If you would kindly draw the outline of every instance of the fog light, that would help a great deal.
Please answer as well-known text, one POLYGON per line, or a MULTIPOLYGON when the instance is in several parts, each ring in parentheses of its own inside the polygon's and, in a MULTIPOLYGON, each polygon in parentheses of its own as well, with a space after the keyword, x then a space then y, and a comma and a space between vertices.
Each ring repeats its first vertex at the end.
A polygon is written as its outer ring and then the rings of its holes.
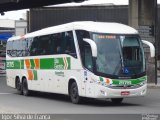
POLYGON ((140 83, 141 87, 142 86, 146 84, 148 82, 146 80, 140 83))
POLYGON ((107 92, 106 91, 104 95, 107 96, 107 92))
POLYGON ((102 95, 107 96, 107 92, 100 90, 101 94, 104 94, 102 95))
POLYGON ((146 89, 145 89, 141 91, 141 95, 144 95, 146 93, 146 89))

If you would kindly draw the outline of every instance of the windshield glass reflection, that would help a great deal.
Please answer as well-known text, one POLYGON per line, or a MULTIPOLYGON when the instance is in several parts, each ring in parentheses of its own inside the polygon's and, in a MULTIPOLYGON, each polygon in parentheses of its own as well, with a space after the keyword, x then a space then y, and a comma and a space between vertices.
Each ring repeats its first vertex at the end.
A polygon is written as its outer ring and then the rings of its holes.
POLYGON ((127 76, 136 75, 145 72, 145 65, 143 49, 140 41, 138 37, 132 36, 125 36, 111 35, 99 33, 93 33, 93 39, 97 45, 97 51, 96 68, 97 73, 119 76, 127 76))

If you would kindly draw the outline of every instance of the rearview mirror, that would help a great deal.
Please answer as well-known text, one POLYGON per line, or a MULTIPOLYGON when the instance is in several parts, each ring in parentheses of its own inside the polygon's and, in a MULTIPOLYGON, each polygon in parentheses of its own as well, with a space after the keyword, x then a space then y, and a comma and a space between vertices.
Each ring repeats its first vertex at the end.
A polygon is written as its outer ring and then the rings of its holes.
POLYGON ((97 47, 96 43, 92 40, 87 38, 84 38, 83 41, 87 42, 91 47, 92 55, 93 57, 97 57, 97 47))
POLYGON ((150 53, 151 57, 155 57, 155 49, 154 45, 150 42, 145 40, 142 40, 142 42, 150 47, 150 53))

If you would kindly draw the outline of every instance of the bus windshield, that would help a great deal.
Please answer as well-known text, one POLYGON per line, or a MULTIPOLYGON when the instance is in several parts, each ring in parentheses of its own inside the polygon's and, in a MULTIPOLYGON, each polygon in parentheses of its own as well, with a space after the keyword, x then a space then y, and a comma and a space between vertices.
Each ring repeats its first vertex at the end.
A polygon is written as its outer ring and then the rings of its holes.
POLYGON ((145 68, 144 55, 143 49, 140 41, 138 36, 134 36, 116 35, 112 35, 96 33, 93 33, 93 39, 97 45, 97 51, 96 68, 97 73, 98 73, 116 76, 128 76, 137 75, 145 72, 145 68))

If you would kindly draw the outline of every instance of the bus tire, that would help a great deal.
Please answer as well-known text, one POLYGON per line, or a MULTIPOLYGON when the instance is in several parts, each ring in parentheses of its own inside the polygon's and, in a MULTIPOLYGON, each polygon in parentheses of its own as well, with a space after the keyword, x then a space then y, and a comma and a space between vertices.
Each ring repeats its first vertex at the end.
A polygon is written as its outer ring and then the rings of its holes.
POLYGON ((22 95, 23 94, 22 87, 20 80, 20 78, 18 77, 16 77, 16 88, 19 94, 22 95))
POLYGON ((28 96, 29 94, 28 86, 27 79, 25 78, 23 78, 22 87, 23 94, 24 96, 28 96))
POLYGON ((113 104, 121 104, 123 100, 123 98, 112 98, 111 100, 113 104))
POLYGON ((79 96, 77 83, 76 82, 72 82, 70 87, 69 90, 71 102, 75 104, 79 104, 81 100, 81 97, 79 96))

